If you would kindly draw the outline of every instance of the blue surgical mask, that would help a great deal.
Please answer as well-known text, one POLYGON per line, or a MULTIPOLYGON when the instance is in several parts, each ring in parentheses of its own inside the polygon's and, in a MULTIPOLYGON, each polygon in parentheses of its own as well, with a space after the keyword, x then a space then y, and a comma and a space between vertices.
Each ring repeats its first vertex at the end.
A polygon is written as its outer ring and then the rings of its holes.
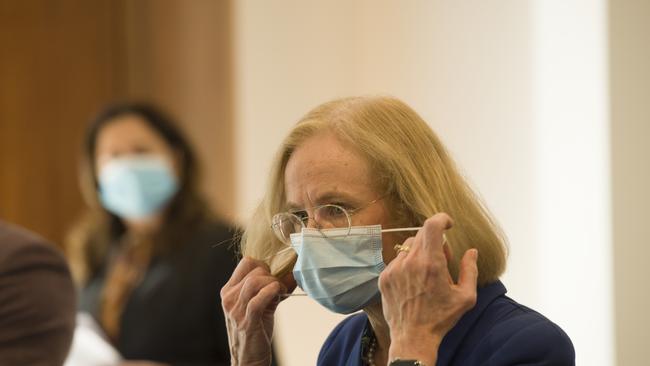
POLYGON ((160 211, 171 199, 178 190, 177 179, 170 165, 166 160, 156 156, 150 156, 134 157, 115 158, 103 166, 99 175, 99 197, 102 204, 108 211, 122 218, 129 219, 141 219, 146 218, 160 211))
POLYGON ((321 230, 308 228, 304 228, 301 233, 291 234, 292 245, 298 256, 293 272, 298 285, 310 297, 333 312, 347 314, 360 310, 371 304, 379 302, 381 298, 378 286, 378 278, 385 266, 382 255, 382 233, 381 224, 371 226, 354 226, 349 229, 325 229, 321 230))

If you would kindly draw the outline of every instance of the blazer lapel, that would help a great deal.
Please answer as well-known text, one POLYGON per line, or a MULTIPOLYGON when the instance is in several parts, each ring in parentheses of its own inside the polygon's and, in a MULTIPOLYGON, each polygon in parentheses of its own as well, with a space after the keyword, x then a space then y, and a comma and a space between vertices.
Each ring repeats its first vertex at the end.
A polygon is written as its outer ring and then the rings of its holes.
POLYGON ((477 296, 477 302, 475 306, 461 318, 451 331, 444 337, 439 349, 438 356, 437 366, 447 366, 451 364, 464 339, 473 326, 478 320, 488 305, 498 297, 506 294, 506 288, 499 280, 482 288, 478 289, 477 296))

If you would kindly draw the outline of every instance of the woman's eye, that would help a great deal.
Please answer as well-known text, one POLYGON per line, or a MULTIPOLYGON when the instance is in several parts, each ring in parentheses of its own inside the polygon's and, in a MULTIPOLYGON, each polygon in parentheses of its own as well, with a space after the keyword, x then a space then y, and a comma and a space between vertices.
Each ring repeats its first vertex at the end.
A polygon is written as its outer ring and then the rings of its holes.
POLYGON ((339 202, 335 203, 332 203, 332 205, 337 206, 341 209, 338 210, 342 209, 346 211, 353 211, 355 210, 354 206, 347 203, 339 202))
POLYGON ((152 151, 148 148, 143 146, 137 146, 132 149, 133 154, 142 155, 150 153, 152 151))
POLYGON ((297 211, 293 212, 294 215, 298 217, 301 221, 303 221, 307 220, 308 216, 308 215, 307 211, 303 211, 305 210, 301 211, 297 211))
POLYGON ((328 205, 327 207, 326 205, 327 214, 330 216, 336 216, 345 215, 345 212, 342 206, 336 205, 337 206, 332 205, 328 205))

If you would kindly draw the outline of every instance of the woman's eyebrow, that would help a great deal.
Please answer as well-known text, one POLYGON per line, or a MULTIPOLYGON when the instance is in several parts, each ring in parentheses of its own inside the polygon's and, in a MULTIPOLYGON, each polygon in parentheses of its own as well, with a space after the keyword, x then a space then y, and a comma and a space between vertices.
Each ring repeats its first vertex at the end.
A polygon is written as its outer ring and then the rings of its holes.
POLYGON ((319 196, 315 201, 318 204, 324 204, 333 203, 339 201, 354 201, 349 194, 339 191, 333 191, 331 192, 326 192, 319 196))
POLYGON ((297 204, 292 202, 288 202, 286 205, 288 211, 299 211, 305 209, 301 207, 297 204))
POLYGON ((291 211, 298 211, 303 210, 310 207, 319 205, 332 203, 338 201, 344 200, 345 201, 350 201, 351 199, 349 195, 343 192, 337 191, 331 191, 329 192, 325 192, 316 196, 316 197, 313 201, 313 205, 305 207, 294 202, 287 202, 286 205, 287 209, 291 211))

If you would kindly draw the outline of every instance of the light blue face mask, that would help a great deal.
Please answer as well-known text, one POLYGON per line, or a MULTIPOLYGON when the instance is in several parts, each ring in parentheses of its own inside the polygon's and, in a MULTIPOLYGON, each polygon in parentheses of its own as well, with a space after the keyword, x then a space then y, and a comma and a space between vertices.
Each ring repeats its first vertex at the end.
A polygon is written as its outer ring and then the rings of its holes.
POLYGON ((99 177, 99 197, 102 204, 108 211, 122 218, 129 219, 142 219, 148 217, 162 209, 165 204, 174 196, 178 189, 177 179, 168 162, 160 157, 152 156, 144 156, 140 157, 128 157, 113 159, 102 168, 99 177))
POLYGON ((313 299, 333 312, 347 314, 360 310, 371 304, 379 302, 381 298, 378 286, 378 278, 385 266, 382 255, 382 233, 381 225, 351 227, 348 235, 348 228, 342 229, 319 229, 304 228, 301 233, 291 234, 292 246, 298 255, 297 261, 294 267, 293 274, 299 287, 313 299))

